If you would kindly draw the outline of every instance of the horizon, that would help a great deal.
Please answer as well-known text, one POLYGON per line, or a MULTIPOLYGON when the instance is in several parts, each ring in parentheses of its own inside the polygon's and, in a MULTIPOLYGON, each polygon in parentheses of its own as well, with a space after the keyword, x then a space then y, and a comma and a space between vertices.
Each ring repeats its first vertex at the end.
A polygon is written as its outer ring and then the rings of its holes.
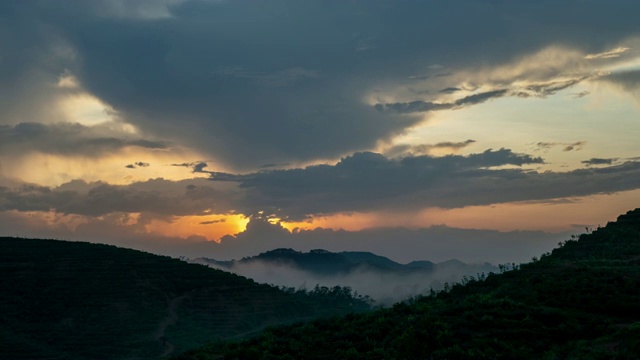
POLYGON ((168 0, 131 2, 66 0, 54 2, 0 2, 0 50, 0 227, 6 236, 56 238, 113 244, 177 257, 198 255, 222 260, 250 256, 281 246, 296 250, 369 251, 396 261, 457 259, 467 262, 522 262, 547 251, 572 234, 603 225, 640 205, 640 122, 640 25, 636 18, 640 5, 624 1, 510 2, 488 1, 325 2, 168 0))

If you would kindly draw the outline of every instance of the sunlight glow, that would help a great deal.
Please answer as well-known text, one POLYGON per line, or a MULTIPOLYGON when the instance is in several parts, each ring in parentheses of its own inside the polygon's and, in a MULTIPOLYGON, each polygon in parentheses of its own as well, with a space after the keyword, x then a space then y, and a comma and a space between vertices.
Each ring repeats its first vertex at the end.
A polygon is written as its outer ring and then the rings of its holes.
POLYGON ((218 241, 222 236, 230 234, 236 234, 245 230, 250 218, 236 214, 226 214, 222 215, 218 214, 217 215, 195 216, 175 216, 168 219, 154 219, 145 225, 146 232, 166 236, 188 238, 192 236, 200 236, 212 241, 218 241))
POLYGON ((104 103, 96 97, 85 92, 74 94, 68 95, 61 100, 59 104, 62 111, 66 116, 69 122, 73 122, 88 126, 106 122, 113 120, 113 116, 115 112, 111 107, 104 103))
POLYGON ((90 158, 79 155, 71 157, 59 155, 36 153, 28 153, 18 157, 10 158, 2 158, 2 169, 5 173, 14 174, 15 178, 45 186, 57 186, 75 179, 81 179, 87 182, 101 181, 116 185, 120 185, 155 178, 163 178, 169 180, 180 180, 194 178, 207 178, 209 174, 193 173, 190 169, 180 166, 170 166, 176 163, 184 163, 186 159, 200 159, 203 155, 184 149, 174 149, 170 151, 132 147, 128 147, 114 153, 104 155, 97 158, 90 158), (149 165, 144 167, 127 168, 125 167, 139 162, 143 162, 149 165))

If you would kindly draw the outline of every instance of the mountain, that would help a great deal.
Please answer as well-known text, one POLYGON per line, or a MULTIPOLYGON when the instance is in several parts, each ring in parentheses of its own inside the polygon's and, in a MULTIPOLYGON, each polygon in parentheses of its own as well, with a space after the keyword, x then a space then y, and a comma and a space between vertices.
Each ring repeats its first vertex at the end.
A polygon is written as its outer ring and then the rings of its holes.
POLYGON ((215 342, 202 349, 188 353, 178 359, 210 358, 225 359, 270 359, 275 358, 338 359, 636 359, 640 353, 640 209, 635 209, 591 233, 574 236, 552 251, 521 265, 501 266, 500 273, 472 278, 464 278, 462 282, 426 296, 373 312, 331 319, 323 319, 296 325, 270 328, 256 337, 239 342, 215 342))
POLYGON ((76 242, 0 237, 0 358, 23 359, 155 359, 200 346, 215 338, 243 337, 267 326, 368 309, 368 299, 353 297, 348 288, 317 288, 311 291, 284 291, 272 286, 259 284, 246 278, 211 268, 170 258, 113 246, 76 242))
POLYGON ((498 268, 489 263, 479 264, 467 264, 454 259, 439 263, 435 263, 428 261, 414 261, 407 264, 401 264, 384 257, 368 252, 357 252, 351 251, 334 253, 326 250, 318 249, 305 253, 289 249, 281 248, 262 253, 256 256, 243 258, 239 260, 221 261, 208 258, 197 258, 190 261, 229 270, 246 265, 259 262, 290 266, 296 269, 309 272, 321 276, 329 276, 342 275, 356 271, 372 270, 381 272, 405 274, 414 272, 429 273, 437 271, 456 269, 461 275, 470 275, 485 272, 497 271, 498 268))
POLYGON ((301 288, 318 284, 322 286, 348 286, 357 293, 369 296, 379 305, 390 305, 414 296, 427 293, 430 289, 441 290, 445 284, 460 281, 463 277, 498 271, 498 268, 488 263, 480 264, 466 264, 454 259, 436 264, 429 261, 415 261, 408 264, 400 264, 385 257, 367 252, 341 252, 335 253, 319 249, 308 252, 300 252, 290 249, 276 249, 258 255, 237 260, 221 261, 205 258, 197 258, 190 261, 229 271, 255 280, 262 283, 268 283, 286 287, 301 288))

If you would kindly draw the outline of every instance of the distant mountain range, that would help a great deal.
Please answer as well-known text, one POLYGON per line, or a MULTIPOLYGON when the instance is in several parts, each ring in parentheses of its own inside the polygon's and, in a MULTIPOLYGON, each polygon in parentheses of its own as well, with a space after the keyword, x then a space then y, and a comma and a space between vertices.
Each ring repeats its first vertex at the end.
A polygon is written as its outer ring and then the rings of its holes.
POLYGON ((480 264, 466 264, 457 260, 451 260, 440 263, 435 263, 428 261, 414 261, 407 264, 401 264, 384 257, 368 252, 341 252, 335 253, 320 249, 307 252, 300 252, 290 249, 276 249, 251 257, 247 257, 239 260, 223 261, 207 258, 198 258, 189 261, 228 271, 251 278, 258 282, 296 288, 311 288, 317 285, 324 286, 348 286, 358 293, 369 296, 376 301, 377 305, 389 305, 407 298, 428 293, 431 289, 440 290, 448 283, 455 283, 467 276, 475 276, 499 271, 498 267, 488 263, 480 264))
POLYGON ((413 261, 407 264, 400 264, 385 257, 368 252, 355 252, 351 251, 334 253, 326 250, 318 249, 307 252, 299 252, 292 249, 279 248, 255 256, 243 258, 239 260, 222 261, 201 257, 190 261, 232 271, 236 268, 258 262, 287 266, 321 276, 332 276, 345 275, 357 271, 372 271, 388 273, 402 274, 419 273, 428 274, 436 272, 454 272, 461 276, 466 275, 473 275, 498 271, 498 267, 489 263, 477 264, 467 264, 454 259, 439 263, 434 263, 430 261, 413 261))

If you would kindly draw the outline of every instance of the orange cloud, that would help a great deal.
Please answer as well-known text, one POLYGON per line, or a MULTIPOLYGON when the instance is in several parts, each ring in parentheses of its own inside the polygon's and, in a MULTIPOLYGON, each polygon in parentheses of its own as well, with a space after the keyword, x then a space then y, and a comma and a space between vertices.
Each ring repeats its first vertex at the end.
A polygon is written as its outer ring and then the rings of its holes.
POLYGON ((250 219, 243 215, 233 214, 227 214, 225 215, 189 216, 173 217, 166 219, 152 219, 149 223, 144 226, 146 232, 165 236, 187 238, 193 236, 200 236, 210 240, 217 241, 224 235, 241 233, 245 228, 250 219))

